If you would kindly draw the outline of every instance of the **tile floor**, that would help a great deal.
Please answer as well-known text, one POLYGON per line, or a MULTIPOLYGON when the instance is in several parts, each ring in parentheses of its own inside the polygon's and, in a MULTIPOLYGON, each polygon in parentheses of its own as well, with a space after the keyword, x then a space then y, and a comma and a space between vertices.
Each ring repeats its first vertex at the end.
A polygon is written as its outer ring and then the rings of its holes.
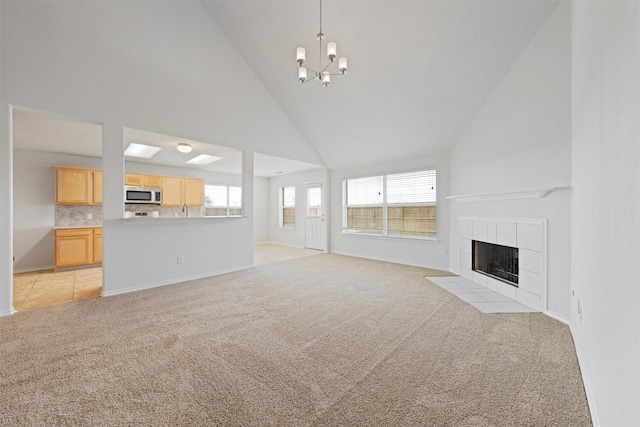
POLYGON ((15 310, 20 311, 46 307, 63 303, 93 298, 100 296, 102 289, 102 267, 91 268, 59 272, 49 270, 15 274, 13 288, 13 303, 15 310))
POLYGON ((484 313, 509 313, 538 312, 512 299, 459 276, 448 276, 446 277, 427 277, 425 278, 451 293, 484 313))

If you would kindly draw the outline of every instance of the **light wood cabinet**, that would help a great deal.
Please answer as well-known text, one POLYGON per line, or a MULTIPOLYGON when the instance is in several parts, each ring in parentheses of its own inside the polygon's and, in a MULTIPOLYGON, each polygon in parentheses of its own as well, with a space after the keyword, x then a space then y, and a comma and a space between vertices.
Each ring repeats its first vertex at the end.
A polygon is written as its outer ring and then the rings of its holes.
POLYGON ((102 263, 102 228, 95 228, 93 238, 93 263, 102 263))
POLYGON ((175 177, 163 177, 162 182, 162 206, 181 206, 184 204, 183 199, 183 189, 184 179, 175 177))
POLYGON ((102 171, 93 171, 93 204, 98 205, 102 204, 102 171))
POLYGON ((143 185, 146 187, 161 187, 161 183, 162 179, 160 176, 156 176, 144 175, 143 178, 143 185))
POLYGON ((125 176, 125 185, 137 186, 148 187, 161 187, 161 176, 136 174, 126 173, 125 176))
POLYGON ((162 206, 183 206, 185 203, 190 206, 201 206, 204 202, 204 180, 198 179, 162 176, 162 206))
POLYGON ((56 204, 79 205, 85 205, 102 204, 102 172, 97 170, 82 168, 66 167, 54 166, 55 170, 55 184, 56 204))
POLYGON ((56 168, 56 203, 61 204, 93 204, 93 171, 84 169, 56 168))
POLYGON ((125 176, 125 185, 138 186, 143 186, 143 180, 144 176, 140 174, 132 174, 126 173, 125 176))
POLYGON ((196 179, 184 178, 184 203, 190 206, 202 206, 204 203, 204 181, 200 179, 196 179))
POLYGON ((76 228, 74 229, 61 229, 55 230, 54 245, 54 267, 59 268, 84 265, 98 263, 102 261, 102 228, 76 228))

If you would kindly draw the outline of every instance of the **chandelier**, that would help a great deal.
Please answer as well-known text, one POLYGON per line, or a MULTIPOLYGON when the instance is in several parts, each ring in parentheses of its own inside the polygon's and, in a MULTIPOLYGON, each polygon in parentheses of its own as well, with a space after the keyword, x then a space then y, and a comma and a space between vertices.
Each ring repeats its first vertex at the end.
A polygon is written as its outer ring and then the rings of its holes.
POLYGON ((315 70, 305 65, 306 55, 305 48, 298 47, 296 53, 296 59, 299 66, 299 70, 298 75, 299 81, 303 84, 311 80, 319 80, 325 88, 330 85, 330 75, 344 75, 347 71, 347 57, 342 57, 338 59, 338 72, 330 72, 329 67, 335 63, 337 49, 335 42, 330 42, 326 44, 326 55, 328 62, 323 67, 323 61, 324 35, 322 31, 322 0, 320 0, 320 30, 317 36, 319 43, 319 55, 318 68, 315 70), (314 77, 308 78, 309 71, 314 77))

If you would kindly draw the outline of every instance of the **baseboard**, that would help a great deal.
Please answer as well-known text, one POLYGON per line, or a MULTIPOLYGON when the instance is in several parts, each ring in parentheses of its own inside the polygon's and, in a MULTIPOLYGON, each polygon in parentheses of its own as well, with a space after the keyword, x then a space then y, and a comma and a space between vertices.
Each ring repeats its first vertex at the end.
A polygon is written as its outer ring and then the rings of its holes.
POLYGON ((19 273, 24 273, 37 271, 48 270, 53 270, 55 266, 51 265, 47 265, 45 266, 32 267, 24 268, 14 268, 13 271, 14 274, 19 273))
POLYGON ((12 308, 11 308, 7 310, 1 310, 0 313, 0 317, 3 317, 12 315, 16 313, 17 311, 12 308))
POLYGON ((394 259, 390 258, 374 257, 368 257, 346 253, 338 251, 330 251, 329 253, 359 258, 376 260, 377 261, 387 262, 418 267, 439 270, 444 271, 448 271, 448 267, 430 265, 428 264, 419 264, 409 263, 403 260, 394 259))
POLYGON ((595 407, 593 395, 588 377, 586 372, 583 368, 584 364, 584 360, 581 349, 580 345, 574 333, 571 323, 569 323, 569 328, 571 333, 575 348, 584 388, 590 413, 591 414, 592 424, 593 427, 599 427, 600 425, 595 407))
POLYGON ((113 291, 103 291, 101 296, 106 297, 124 294, 149 289, 180 283, 188 281, 201 279, 209 277, 214 277, 220 275, 242 270, 253 268, 253 265, 249 265, 213 273, 207 273, 196 275, 182 277, 165 281, 157 282, 136 286, 120 289, 113 291))
POLYGON ((297 245, 290 244, 274 241, 267 241, 269 242, 255 243, 254 244, 254 245, 261 244, 270 244, 284 246, 299 249, 303 249, 306 247, 297 245))
POLYGON ((548 310, 546 310, 542 313, 566 325, 570 325, 569 321, 563 317, 555 313, 548 310))

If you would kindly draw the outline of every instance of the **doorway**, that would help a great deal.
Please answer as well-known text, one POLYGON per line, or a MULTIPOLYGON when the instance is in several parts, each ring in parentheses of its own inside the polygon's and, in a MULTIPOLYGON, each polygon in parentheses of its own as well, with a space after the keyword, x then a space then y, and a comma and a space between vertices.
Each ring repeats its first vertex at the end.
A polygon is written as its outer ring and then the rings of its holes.
POLYGON ((326 251, 326 226, 323 202, 323 183, 306 184, 306 223, 305 246, 306 248, 326 251))
POLYGON ((101 296, 102 287, 102 124, 81 119, 18 107, 12 107, 13 183, 13 277, 12 286, 13 308, 19 311, 39 308, 101 296))

